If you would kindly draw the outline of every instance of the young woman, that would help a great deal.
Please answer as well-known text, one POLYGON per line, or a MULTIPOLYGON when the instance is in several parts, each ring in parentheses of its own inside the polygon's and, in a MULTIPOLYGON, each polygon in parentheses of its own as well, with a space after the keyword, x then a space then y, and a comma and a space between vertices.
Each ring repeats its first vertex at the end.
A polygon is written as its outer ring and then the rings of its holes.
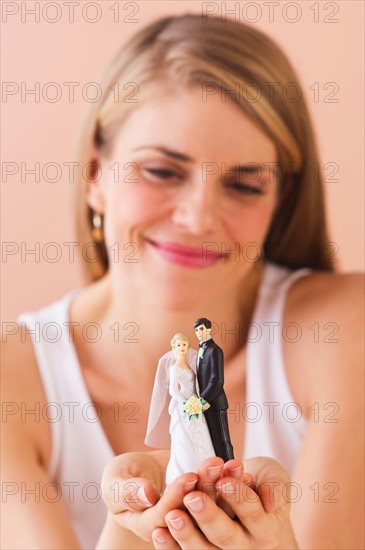
POLYGON ((80 242, 87 247, 92 241, 98 252, 97 262, 86 262, 91 284, 44 309, 19 317, 19 331, 4 345, 4 399, 6 406, 2 467, 7 491, 3 514, 7 526, 3 545, 8 548, 93 548, 97 543, 107 514, 98 489, 104 466, 104 497, 110 510, 98 547, 105 548, 179 547, 186 548, 361 548, 363 508, 362 408, 363 396, 361 294, 364 282, 359 274, 334 274, 324 210, 322 177, 316 177, 312 168, 320 162, 304 98, 290 103, 281 91, 288 82, 297 82, 292 67, 274 42, 251 26, 188 14, 160 19, 139 32, 117 55, 105 76, 103 101, 94 105, 83 131, 77 213, 80 242), (228 399, 231 437, 237 460, 223 466, 219 457, 205 463, 197 474, 186 474, 159 500, 163 482, 168 456, 165 452, 149 453, 143 444, 156 365, 172 332, 181 331, 192 337, 192 320, 203 315, 215 321, 214 334, 225 354, 225 390, 228 399), (224 480, 238 484, 239 494, 231 495, 237 519, 231 519, 200 491, 208 482, 224 494, 224 480), (137 502, 123 500, 126 479, 132 479, 137 502), (61 334, 49 334, 51 328, 61 327, 61 334), (186 503, 190 496, 201 511, 186 503), (182 509, 183 501, 196 523, 182 509), (283 468, 291 474, 291 486, 283 468))

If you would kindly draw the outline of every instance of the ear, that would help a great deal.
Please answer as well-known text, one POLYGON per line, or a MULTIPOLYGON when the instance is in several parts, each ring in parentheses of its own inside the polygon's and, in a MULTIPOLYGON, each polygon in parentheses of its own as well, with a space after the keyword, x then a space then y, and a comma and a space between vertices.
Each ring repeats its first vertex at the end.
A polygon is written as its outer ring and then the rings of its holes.
POLYGON ((105 206, 105 200, 103 191, 101 162, 99 153, 94 143, 93 144, 89 164, 87 168, 87 174, 83 177, 87 177, 87 182, 86 199, 89 206, 96 212, 100 214, 104 214, 105 206))

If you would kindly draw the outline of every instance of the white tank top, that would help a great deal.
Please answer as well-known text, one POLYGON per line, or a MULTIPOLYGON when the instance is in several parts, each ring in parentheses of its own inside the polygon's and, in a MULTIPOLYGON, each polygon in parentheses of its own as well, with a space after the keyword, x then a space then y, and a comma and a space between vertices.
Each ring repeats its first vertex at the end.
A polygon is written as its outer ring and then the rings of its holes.
MULTIPOLYGON (((18 317, 17 322, 26 324, 28 330, 33 331, 32 338, 36 358, 46 397, 46 404, 40 414, 51 424, 52 448, 48 476, 58 489, 58 497, 63 499, 82 548, 90 549, 95 547, 106 519, 106 508, 100 496, 100 482, 104 466, 114 455, 100 422, 100 413, 93 405, 80 368, 69 328, 69 307, 78 291, 69 293, 61 299, 37 311, 24 313, 18 317)), ((244 458, 255 456, 267 456, 277 459, 291 474, 306 428, 306 421, 299 407, 294 401, 286 378, 282 349, 284 340, 294 341, 299 335, 300 327, 283 326, 283 313, 287 292, 293 282, 312 271, 308 269, 291 270, 266 262, 263 278, 248 335, 246 362, 246 407, 241 411, 238 404, 229 409, 229 422, 234 421, 235 415, 244 415, 246 425, 244 458)))

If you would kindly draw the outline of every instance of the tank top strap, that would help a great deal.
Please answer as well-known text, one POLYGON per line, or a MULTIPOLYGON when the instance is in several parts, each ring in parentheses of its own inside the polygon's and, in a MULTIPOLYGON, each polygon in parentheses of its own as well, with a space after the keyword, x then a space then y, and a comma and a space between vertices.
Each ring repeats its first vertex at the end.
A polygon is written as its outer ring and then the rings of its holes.
POLYGON ((48 472, 51 479, 56 479, 60 468, 59 460, 62 455, 62 423, 58 417, 62 414, 62 408, 65 403, 73 403, 77 395, 77 403, 81 396, 85 398, 85 387, 80 378, 80 372, 75 352, 72 344, 72 331, 70 331, 69 314, 69 308, 77 290, 67 294, 61 299, 39 310, 24 312, 16 318, 24 339, 31 338, 36 361, 46 397, 46 404, 42 414, 51 425, 52 447, 48 472))
POLYGON ((266 262, 264 275, 261 287, 261 292, 265 293, 278 291, 285 294, 289 287, 297 280, 313 271, 311 268, 301 268, 296 270, 292 270, 286 267, 275 264, 271 262, 266 262))
POLYGON ((295 271, 289 269, 269 262, 268 261, 265 265, 262 281, 259 290, 256 304, 249 330, 248 343, 252 342, 261 337, 267 326, 266 332, 270 333, 269 341, 273 340, 273 334, 276 332, 275 327, 282 323, 284 310, 288 291, 294 282, 305 276, 310 274, 312 270, 308 268, 299 269, 295 271))
POLYGON ((311 273, 312 269, 306 268, 293 271, 287 268, 268 262, 266 264, 253 317, 248 331, 246 373, 246 402, 247 416, 245 442, 245 457, 254 456, 269 456, 279 461, 291 473, 306 428, 307 422, 299 406, 295 401, 288 383, 284 361, 283 348, 283 341, 286 337, 286 328, 283 324, 283 315, 288 291, 295 281, 311 273), (247 413, 251 407, 250 417, 247 413))
POLYGON ((58 478, 64 467, 63 463, 67 452, 65 448, 66 442, 70 440, 74 431, 78 426, 80 439, 92 433, 93 439, 97 439, 100 445, 99 450, 103 449, 106 456, 113 456, 112 451, 98 418, 98 413, 93 404, 84 379, 73 342, 73 331, 69 316, 70 305, 79 291, 75 290, 67 294, 61 299, 37 311, 23 313, 16 319, 27 338, 31 337, 36 360, 46 397, 46 409, 41 414, 51 423, 52 443, 52 452, 48 472, 51 479, 58 478))

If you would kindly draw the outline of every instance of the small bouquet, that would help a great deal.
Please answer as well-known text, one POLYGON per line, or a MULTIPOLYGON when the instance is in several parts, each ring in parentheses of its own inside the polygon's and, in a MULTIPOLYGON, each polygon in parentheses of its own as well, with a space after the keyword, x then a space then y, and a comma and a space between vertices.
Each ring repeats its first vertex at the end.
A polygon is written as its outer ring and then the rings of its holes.
POLYGON ((189 421, 193 417, 198 418, 201 413, 209 408, 210 404, 203 399, 202 397, 198 397, 196 394, 192 394, 188 400, 183 401, 184 408, 183 411, 188 417, 189 421))

